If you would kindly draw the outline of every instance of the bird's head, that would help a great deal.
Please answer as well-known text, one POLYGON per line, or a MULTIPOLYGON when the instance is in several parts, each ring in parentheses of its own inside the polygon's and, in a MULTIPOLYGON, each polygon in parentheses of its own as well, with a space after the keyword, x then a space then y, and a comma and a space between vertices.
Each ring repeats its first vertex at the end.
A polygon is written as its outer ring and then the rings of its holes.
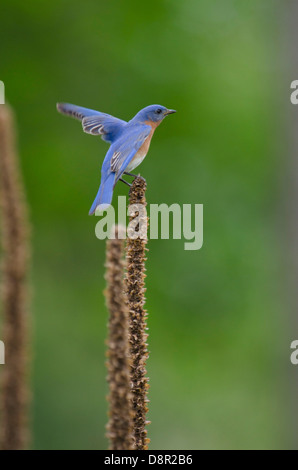
POLYGON ((136 116, 137 120, 139 120, 143 122, 152 122, 157 124, 159 123, 168 115, 176 112, 175 110, 169 109, 163 106, 159 105, 150 105, 140 111, 136 116))

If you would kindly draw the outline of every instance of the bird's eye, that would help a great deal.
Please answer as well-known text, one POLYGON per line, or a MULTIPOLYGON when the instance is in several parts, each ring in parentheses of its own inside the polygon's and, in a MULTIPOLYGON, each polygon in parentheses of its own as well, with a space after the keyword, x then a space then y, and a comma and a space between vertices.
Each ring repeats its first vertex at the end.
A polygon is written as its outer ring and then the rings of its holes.
POLYGON ((162 113, 162 109, 160 108, 159 107, 156 111, 157 114, 161 114, 162 113))

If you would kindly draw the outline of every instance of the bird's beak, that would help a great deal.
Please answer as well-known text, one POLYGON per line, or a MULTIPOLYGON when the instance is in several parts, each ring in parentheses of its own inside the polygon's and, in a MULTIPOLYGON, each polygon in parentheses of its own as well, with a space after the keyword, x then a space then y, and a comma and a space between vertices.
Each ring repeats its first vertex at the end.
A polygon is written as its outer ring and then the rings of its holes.
POLYGON ((176 113, 176 110, 171 109, 167 109, 166 113, 164 114, 167 115, 171 114, 176 113))

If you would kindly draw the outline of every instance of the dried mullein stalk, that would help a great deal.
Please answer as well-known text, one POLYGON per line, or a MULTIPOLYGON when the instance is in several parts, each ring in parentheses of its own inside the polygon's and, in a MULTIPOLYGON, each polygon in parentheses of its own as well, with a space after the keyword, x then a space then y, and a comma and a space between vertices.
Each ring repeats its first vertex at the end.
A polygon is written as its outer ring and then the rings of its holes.
POLYGON ((15 137, 12 110, 6 105, 0 105, 0 189, 2 248, 3 259, 2 264, 2 301, 1 309, 3 316, 1 335, 5 345, 5 365, 1 366, 1 423, 0 448, 10 450, 26 449, 29 439, 28 424, 28 405, 29 401, 28 380, 28 359, 27 354, 28 336, 28 324, 27 299, 28 294, 27 277, 29 253, 27 216, 27 210, 21 182, 21 178, 15 146, 15 137))
POLYGON ((126 288, 129 311, 129 332, 131 367, 132 397, 134 416, 134 436, 135 450, 147 450, 149 441, 147 434, 146 426, 149 422, 145 420, 148 411, 147 402, 148 404, 147 393, 149 387, 146 368, 146 361, 148 357, 147 343, 146 342, 148 336, 146 332, 147 328, 146 318, 147 314, 144 308, 145 300, 145 270, 147 234, 147 219, 145 194, 146 188, 146 182, 142 177, 136 177, 133 182, 129 193, 130 215, 130 221, 131 233, 128 229, 127 249, 127 253, 126 257, 127 263, 126 288))
POLYGON ((124 276, 124 248, 123 231, 125 233, 125 228, 120 226, 115 226, 115 239, 111 239, 107 241, 106 254, 106 277, 107 285, 105 293, 109 314, 108 331, 109 329, 107 359, 109 391, 108 399, 109 405, 109 421, 107 425, 107 436, 109 440, 109 450, 133 450, 133 423, 132 400, 130 377, 128 331, 128 311, 123 284, 124 276))

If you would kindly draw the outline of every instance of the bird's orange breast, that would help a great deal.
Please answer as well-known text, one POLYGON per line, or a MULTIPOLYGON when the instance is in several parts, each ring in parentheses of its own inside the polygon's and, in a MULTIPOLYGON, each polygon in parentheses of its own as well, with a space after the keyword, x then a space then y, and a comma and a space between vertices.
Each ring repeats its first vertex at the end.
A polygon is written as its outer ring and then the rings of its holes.
POLYGON ((146 156, 147 153, 149 149, 151 141, 154 131, 154 129, 152 129, 149 134, 145 141, 140 148, 137 153, 138 154, 146 156))
POLYGON ((151 121, 146 121, 145 124, 150 125, 151 129, 151 130, 148 136, 145 141, 136 153, 129 165, 127 167, 128 171, 131 171, 139 165, 143 160, 147 154, 149 149, 152 137, 156 128, 159 124, 160 123, 155 123, 151 121))
POLYGON ((155 123, 155 122, 150 121, 146 121, 145 124, 150 126, 151 128, 151 129, 150 133, 147 138, 138 151, 135 157, 138 155, 139 156, 143 156, 143 158, 147 155, 150 145, 152 137, 156 128, 160 123, 160 122, 155 123))

